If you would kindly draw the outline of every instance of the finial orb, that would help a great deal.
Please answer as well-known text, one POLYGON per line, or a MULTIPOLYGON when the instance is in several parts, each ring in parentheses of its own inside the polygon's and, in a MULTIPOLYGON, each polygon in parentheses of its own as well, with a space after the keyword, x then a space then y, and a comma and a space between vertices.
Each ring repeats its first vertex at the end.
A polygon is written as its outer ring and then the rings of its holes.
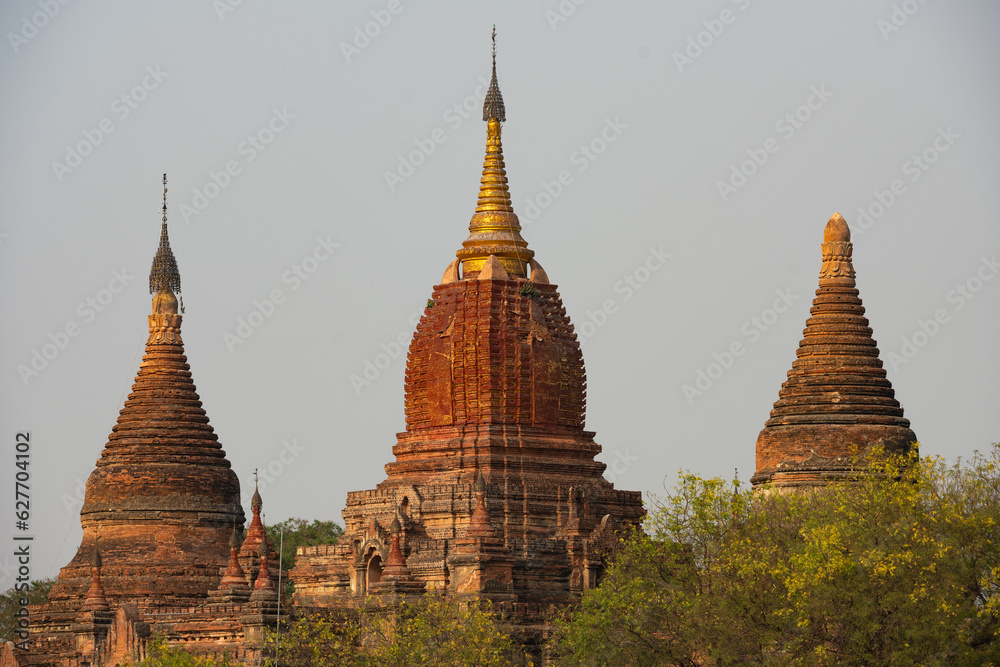
POLYGON ((844 218, 836 211, 825 226, 823 243, 838 242, 850 242, 850 229, 844 218))

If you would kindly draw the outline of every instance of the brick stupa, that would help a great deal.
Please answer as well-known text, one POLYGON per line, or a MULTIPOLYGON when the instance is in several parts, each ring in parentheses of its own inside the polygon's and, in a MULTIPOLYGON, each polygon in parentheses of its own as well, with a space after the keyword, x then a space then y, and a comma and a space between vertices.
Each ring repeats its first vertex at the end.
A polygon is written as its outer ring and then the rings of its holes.
POLYGON ((885 371, 855 282, 849 226, 838 212, 827 223, 824 234, 819 285, 795 359, 767 421, 756 442, 756 472, 751 481, 755 486, 766 485, 778 488, 816 487, 857 474, 857 455, 878 444, 892 451, 905 450, 916 440, 885 371))
POLYGON ((373 490, 350 492, 343 515, 346 531, 336 546, 302 548, 292 571, 297 604, 304 607, 349 604, 379 590, 390 557, 398 573, 397 543, 411 579, 449 596, 484 595, 496 601, 514 623, 529 634, 551 603, 565 603, 594 587, 602 567, 602 547, 616 526, 639 523, 644 513, 640 493, 616 490, 603 476, 606 465, 595 460, 601 448, 584 426, 586 379, 580 344, 556 289, 527 247, 511 203, 501 144, 501 126, 506 114, 497 81, 494 55, 493 75, 484 106, 487 146, 477 206, 469 227, 470 234, 433 291, 409 347, 405 375, 405 431, 396 435, 395 460, 384 466, 388 477, 373 490), (389 529, 397 520, 401 530, 395 534, 389 529))
POLYGON ((217 586, 230 557, 230 536, 235 529, 242 532, 244 516, 240 503, 239 483, 209 421, 192 380, 181 338, 177 293, 180 289, 180 279, 167 235, 165 190, 160 242, 150 276, 150 291, 153 295, 145 353, 131 391, 87 484, 81 515, 83 538, 75 556, 60 572, 46 605, 32 611, 31 625, 35 643, 24 664, 55 664, 73 652, 87 660, 87 635, 92 651, 95 637, 105 636, 113 612, 127 602, 143 613, 159 608, 200 605, 217 586))

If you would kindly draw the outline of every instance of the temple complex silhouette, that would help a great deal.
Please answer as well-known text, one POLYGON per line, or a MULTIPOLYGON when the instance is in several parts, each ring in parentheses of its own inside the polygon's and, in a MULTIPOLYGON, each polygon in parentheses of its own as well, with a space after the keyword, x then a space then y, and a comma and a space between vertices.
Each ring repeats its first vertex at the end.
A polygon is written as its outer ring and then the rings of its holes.
MULTIPOLYGON (((228 655, 250 665, 261 661, 260 640, 281 614, 354 605, 373 598, 391 605, 433 591, 455 598, 489 598, 525 646, 541 646, 551 609, 575 601, 599 582, 609 550, 622 528, 640 525, 645 512, 640 492, 618 490, 605 477, 594 433, 585 430, 586 376, 580 345, 558 291, 524 239, 511 201, 500 139, 505 109, 497 79, 495 47, 492 78, 482 111, 488 134, 481 183, 467 238, 432 290, 410 345, 405 372, 405 431, 398 433, 382 480, 371 489, 349 492, 343 514, 345 532, 336 545, 301 548, 289 576, 296 592, 279 601, 278 565, 261 520, 262 498, 254 491, 249 528, 240 501, 240 485, 197 394, 181 337, 180 274, 168 240, 166 175, 159 245, 150 275, 152 303, 146 349, 132 389, 88 482, 81 514, 83 537, 75 556, 60 572, 47 604, 31 610, 31 644, 28 653, 8 647, 0 654, 0 667, 47 665, 110 667, 143 657, 154 633, 199 655, 228 655)), ((758 441, 754 486, 771 489, 812 488, 857 475, 857 456, 873 444, 904 449, 916 440, 888 381, 856 285, 849 228, 837 213, 824 230, 819 286, 796 358, 758 441)))

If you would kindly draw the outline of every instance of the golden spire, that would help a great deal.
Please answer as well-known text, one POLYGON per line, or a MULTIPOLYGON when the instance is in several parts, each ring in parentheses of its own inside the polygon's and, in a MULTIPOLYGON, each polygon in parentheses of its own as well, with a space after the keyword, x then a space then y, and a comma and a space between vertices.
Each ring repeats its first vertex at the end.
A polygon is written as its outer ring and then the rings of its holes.
POLYGON ((163 178, 164 187, 161 224, 161 232, 159 246, 154 257, 149 278, 149 284, 150 294, 155 294, 166 289, 175 293, 180 293, 180 278, 177 264, 169 244, 167 228, 167 207, 166 203, 167 189, 167 177, 164 173, 163 178))
POLYGON ((479 274, 490 255, 496 256, 511 278, 527 278, 528 263, 534 255, 520 235, 521 228, 517 217, 512 208, 502 151, 501 136, 501 123, 505 121, 505 109, 496 74, 495 25, 493 35, 493 62, 492 79, 484 101, 483 118, 488 124, 486 153, 476 211, 470 222, 470 235, 456 254, 462 263, 463 278, 471 278, 479 274))

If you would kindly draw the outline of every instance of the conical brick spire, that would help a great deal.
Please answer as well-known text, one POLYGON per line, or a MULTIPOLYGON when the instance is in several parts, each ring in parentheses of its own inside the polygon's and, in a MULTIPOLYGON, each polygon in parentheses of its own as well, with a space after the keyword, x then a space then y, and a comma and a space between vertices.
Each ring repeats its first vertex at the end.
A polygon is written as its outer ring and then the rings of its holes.
MULTIPOLYGON (((227 562, 229 533, 234 525, 243 526, 243 513, 239 503, 239 484, 205 412, 193 382, 181 338, 181 316, 174 290, 179 288, 180 280, 167 236, 165 203, 159 245, 150 275, 150 285, 155 291, 148 320, 149 332, 144 355, 130 393, 88 482, 81 517, 84 534, 82 546, 66 571, 82 570, 99 532, 104 563, 103 586, 112 602, 125 595, 134 600, 147 599, 149 604, 171 605, 202 597, 218 586, 220 572, 227 562)), ((51 599, 74 595, 66 577, 67 586, 56 586, 51 599)))
POLYGON ((239 531, 234 527, 232 535, 230 539, 230 558, 225 572, 219 586, 219 590, 234 589, 238 589, 243 590, 248 589, 245 573, 239 562, 238 556, 241 543, 239 531))
POLYGON ((91 570, 92 582, 81 609, 86 612, 105 611, 109 611, 110 607, 105 595, 100 576, 102 561, 98 545, 95 543, 91 563, 91 570))
POLYGON ((251 499, 252 519, 242 543, 239 554, 241 564, 246 574, 248 583, 252 583, 257 576, 259 568, 259 551, 261 543, 266 543, 268 549, 273 551, 273 545, 268 541, 261 517, 262 507, 262 499, 258 488, 257 471, 254 472, 255 490, 251 499))
POLYGON ((844 475, 856 453, 870 446, 880 444, 893 448, 905 447, 916 440, 886 374, 855 282, 849 226, 836 212, 825 227, 819 284, 797 355, 768 420, 757 441, 757 473, 753 479, 754 484, 770 482, 780 486, 813 486, 844 475))
POLYGON ((485 502, 486 488, 485 480, 481 472, 472 488, 476 496, 476 505, 471 516, 470 527, 468 531, 468 536, 472 537, 487 538, 495 536, 491 525, 489 512, 485 502))
POLYGON ((406 560, 400 545, 400 541, 401 525, 397 516, 390 525, 391 542, 388 556, 382 574, 382 579, 391 578, 409 577, 410 575, 406 560))
POLYGON ((258 549, 259 559, 259 572, 254 584, 254 591, 266 590, 271 591, 277 590, 275 584, 270 575, 269 561, 271 553, 269 547, 268 542, 265 540, 260 543, 258 549))

